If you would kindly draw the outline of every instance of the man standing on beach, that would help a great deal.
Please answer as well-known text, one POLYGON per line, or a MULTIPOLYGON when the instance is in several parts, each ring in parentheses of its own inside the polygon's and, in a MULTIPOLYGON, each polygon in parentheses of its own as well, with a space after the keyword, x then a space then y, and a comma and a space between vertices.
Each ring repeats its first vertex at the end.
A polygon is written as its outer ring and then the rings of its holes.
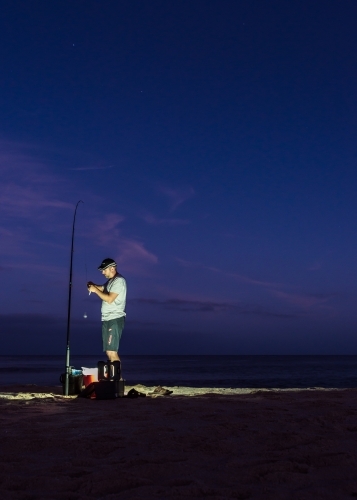
POLYGON ((117 264, 112 258, 105 258, 98 268, 108 281, 103 285, 97 285, 91 282, 86 283, 90 294, 95 292, 102 301, 101 313, 102 319, 102 329, 103 349, 111 362, 120 360, 118 354, 119 344, 124 326, 125 319, 126 315, 125 311, 126 299, 126 281, 123 276, 117 272, 117 264))

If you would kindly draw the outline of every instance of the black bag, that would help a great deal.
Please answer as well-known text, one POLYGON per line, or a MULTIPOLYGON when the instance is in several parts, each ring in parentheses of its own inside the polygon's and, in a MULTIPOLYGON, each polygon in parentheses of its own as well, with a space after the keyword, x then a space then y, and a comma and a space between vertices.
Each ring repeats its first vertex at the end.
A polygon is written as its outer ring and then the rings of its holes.
POLYGON ((98 382, 94 382, 90 384, 84 389, 80 393, 77 397, 86 398, 91 398, 94 393, 95 395, 95 399, 102 400, 111 399, 115 399, 118 395, 118 381, 102 381, 98 382))
MULTIPOLYGON (((81 393, 83 384, 83 375, 75 375, 69 374, 68 381, 68 395, 76 395, 81 393)), ((60 376, 60 383, 62 384, 63 390, 63 394, 65 394, 65 383, 66 375, 67 374, 63 373, 60 376)))
POLYGON ((100 381, 98 382, 94 382, 94 390, 96 395, 96 399, 101 400, 111 399, 115 399, 117 396, 117 386, 116 381, 100 381))

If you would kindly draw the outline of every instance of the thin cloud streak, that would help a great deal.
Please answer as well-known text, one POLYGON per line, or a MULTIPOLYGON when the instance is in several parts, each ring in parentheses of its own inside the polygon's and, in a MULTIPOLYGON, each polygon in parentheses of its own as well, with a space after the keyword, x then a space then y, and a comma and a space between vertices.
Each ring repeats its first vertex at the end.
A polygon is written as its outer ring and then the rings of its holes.
MULTIPOLYGON (((236 273, 230 273, 214 267, 190 262, 182 259, 176 259, 180 264, 186 267, 201 268, 227 277, 232 278, 244 283, 265 288, 269 294, 289 304, 302 309, 306 311, 315 307, 327 307, 326 303, 332 298, 336 296, 336 294, 305 294, 291 293, 281 290, 283 288, 287 288, 290 286, 279 283, 256 280, 250 278, 236 273)), ((294 288, 291 285, 290 288, 294 288)))
POLYGON ((0 190, 0 203, 4 211, 11 216, 27 218, 33 217, 34 213, 45 208, 49 208, 73 210, 74 206, 73 204, 59 200, 53 199, 50 194, 46 195, 25 187, 13 185, 14 184, 1 187, 0 190))
POLYGON ((287 286, 281 283, 267 282, 253 279, 237 273, 228 272, 218 268, 211 266, 206 266, 202 264, 188 261, 180 258, 176 258, 177 262, 184 267, 198 268, 210 271, 217 274, 238 280, 238 281, 267 288, 279 288, 287 286))
POLYGON ((77 167, 68 169, 68 170, 77 171, 88 171, 99 170, 103 170, 110 169, 114 167, 114 165, 108 165, 110 166, 106 166, 100 167, 101 166, 85 167, 77 167))
POLYGON ((0 252, 1 255, 8 255, 12 254, 21 255, 26 255, 27 253, 24 249, 24 244, 27 238, 27 232, 23 231, 19 232, 18 230, 11 230, 4 227, 0 227, 0 237, 1 241, 0 252))
POLYGON ((40 212, 41 218, 47 214, 42 209, 73 210, 73 204, 66 201, 58 196, 58 192, 63 190, 63 194, 67 193, 67 189, 62 179, 54 174, 50 173, 40 160, 37 160, 34 154, 30 155, 23 152, 24 147, 20 144, 16 146, 12 143, 10 149, 7 143, 0 142, 0 168, 2 176, 2 182, 0 186, 0 202, 2 206, 2 214, 11 217, 20 217, 26 219, 32 218, 40 212))
POLYGON ((51 274, 55 275, 58 274, 63 275, 63 268, 62 268, 55 266, 47 265, 35 264, 28 262, 24 263, 8 264, 5 269, 23 269, 29 271, 33 271, 44 274, 51 274))
POLYGON ((173 310, 181 312, 193 312, 216 313, 232 311, 239 314, 260 316, 269 317, 273 317, 285 319, 289 319, 297 317, 296 314, 278 313, 279 312, 268 311, 261 307, 254 305, 250 306, 232 302, 223 302, 208 300, 170 299, 163 300, 147 298, 138 298, 131 301, 134 303, 145 305, 152 305, 160 307, 167 310, 173 310))
POLYGON ((162 185, 158 187, 159 192, 165 195, 170 201, 170 209, 173 211, 177 209, 183 203, 194 196, 195 192, 192 186, 185 188, 179 189, 175 189, 162 185))
POLYGON ((142 217, 145 222, 151 225, 158 226, 177 226, 190 224, 190 221, 184 219, 168 218, 157 218, 151 214, 147 214, 142 217))
POLYGON ((327 294, 329 295, 320 294, 312 295, 292 294, 285 292, 276 290, 273 293, 275 296, 283 300, 292 305, 297 306, 304 309, 310 309, 316 306, 323 306, 327 303, 330 298, 335 296, 335 294, 327 294))

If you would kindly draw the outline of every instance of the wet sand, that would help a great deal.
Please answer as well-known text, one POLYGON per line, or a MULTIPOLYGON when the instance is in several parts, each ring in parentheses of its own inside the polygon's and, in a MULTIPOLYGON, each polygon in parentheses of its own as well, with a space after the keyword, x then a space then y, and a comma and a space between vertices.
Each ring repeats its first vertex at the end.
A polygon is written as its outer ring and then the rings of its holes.
MULTIPOLYGON (((357 390, 229 390, 173 388, 173 395, 166 396, 99 401, 60 396, 60 388, 30 386, 0 387, 1 426, 0 469, 1 499, 167 499, 196 498, 219 499, 357 499, 357 390)), ((153 390, 142 386, 137 388, 144 393, 153 390)))

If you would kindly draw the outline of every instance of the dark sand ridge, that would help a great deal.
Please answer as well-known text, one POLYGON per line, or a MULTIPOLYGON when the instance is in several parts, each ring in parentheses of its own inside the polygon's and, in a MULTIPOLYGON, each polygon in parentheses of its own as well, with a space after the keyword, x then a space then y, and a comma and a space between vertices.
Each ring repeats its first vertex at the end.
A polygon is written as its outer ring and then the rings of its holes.
MULTIPOLYGON (((156 499, 174 498, 250 499, 332 499, 357 498, 357 390, 238 390, 230 395, 227 390, 201 389, 197 396, 197 389, 173 388, 173 395, 165 397, 96 401, 62 397, 59 388, 31 387, 0 387, 1 424, 0 479, 2 499, 156 499)), ((147 392, 151 390, 142 386, 138 390, 147 392)))

